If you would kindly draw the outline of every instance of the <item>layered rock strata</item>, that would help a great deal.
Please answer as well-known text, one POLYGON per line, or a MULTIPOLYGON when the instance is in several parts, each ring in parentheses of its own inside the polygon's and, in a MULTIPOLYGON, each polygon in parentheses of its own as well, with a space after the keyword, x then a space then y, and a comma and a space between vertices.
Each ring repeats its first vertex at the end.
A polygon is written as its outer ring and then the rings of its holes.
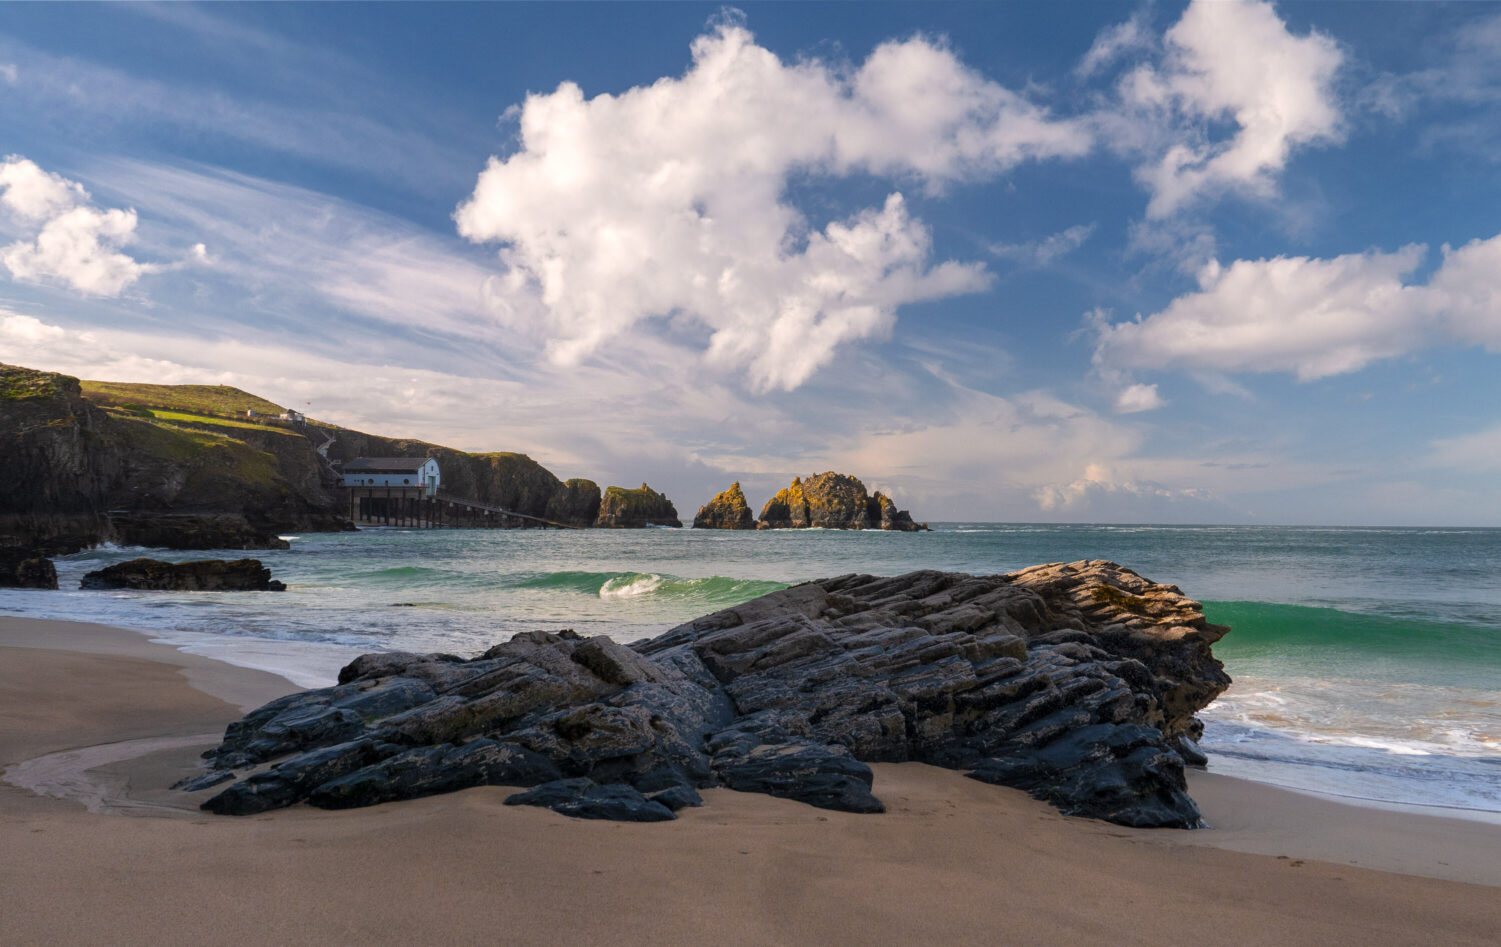
POLYGON ((743 493, 738 480, 731 487, 715 496, 710 502, 701 507, 695 516, 692 526, 696 529, 715 529, 748 530, 755 529, 755 519, 743 493))
POLYGON ((114 589, 186 591, 284 591, 286 587, 282 582, 271 579, 271 572, 257 559, 223 560, 218 559, 173 563, 147 558, 139 558, 87 573, 81 581, 80 588, 93 590, 114 589))
POLYGON ((773 496, 764 506, 756 524, 757 529, 827 528, 832 529, 877 529, 901 531, 927 530, 927 525, 915 523, 907 512, 898 510, 892 501, 879 492, 871 496, 858 478, 829 471, 807 478, 795 478, 790 485, 773 496))
POLYGON ((1133 826, 1196 827, 1200 814, 1184 789, 1184 758, 1202 729, 1194 715, 1230 684, 1209 646, 1229 629, 1207 623, 1196 602, 1110 562, 1091 560, 983 577, 925 571, 889 578, 849 575, 796 586, 701 618, 631 648, 601 637, 527 632, 470 660, 443 654, 368 653, 341 670, 338 686, 281 697, 228 727, 223 744, 205 755, 209 771, 186 789, 237 780, 203 805, 214 813, 247 814, 305 801, 327 808, 360 806, 482 785, 538 787, 514 800, 588 817, 654 819, 700 800, 697 790, 717 786, 772 794, 849 812, 882 812, 866 762, 918 761, 967 771, 977 779, 1022 788, 1064 811, 1133 826))
POLYGON ((642 528, 648 526, 660 526, 681 527, 682 523, 674 506, 668 498, 643 483, 639 489, 628 489, 612 485, 604 491, 593 526, 601 528, 642 528))

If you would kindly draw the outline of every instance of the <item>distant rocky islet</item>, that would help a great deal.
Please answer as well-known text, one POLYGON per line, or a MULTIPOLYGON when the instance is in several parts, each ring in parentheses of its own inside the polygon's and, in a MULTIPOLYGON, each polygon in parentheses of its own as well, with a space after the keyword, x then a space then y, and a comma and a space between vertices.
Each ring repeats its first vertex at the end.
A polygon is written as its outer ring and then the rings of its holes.
POLYGON ((739 481, 733 484, 700 509, 693 522, 694 528, 739 530, 794 529, 807 528, 906 531, 927 531, 927 525, 916 523, 906 511, 898 510, 893 502, 879 491, 871 496, 860 479, 828 470, 807 478, 795 477, 789 486, 779 491, 763 506, 760 516, 753 519, 739 481))

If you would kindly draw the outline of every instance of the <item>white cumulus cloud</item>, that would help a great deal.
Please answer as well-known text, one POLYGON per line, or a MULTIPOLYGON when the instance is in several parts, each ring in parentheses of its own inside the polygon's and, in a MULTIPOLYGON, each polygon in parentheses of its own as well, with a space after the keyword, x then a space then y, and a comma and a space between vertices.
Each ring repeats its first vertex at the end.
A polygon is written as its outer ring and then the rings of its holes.
POLYGON ((31 161, 16 155, 10 155, 0 167, 0 204, 25 221, 42 221, 89 200, 81 185, 44 170, 31 161))
MULTIPOLYGON (((1118 82, 1121 112, 1100 117, 1103 132, 1119 150, 1140 155, 1136 176, 1151 194, 1147 215, 1154 219, 1166 218, 1198 200, 1230 190, 1265 198, 1275 193, 1277 179, 1295 147, 1339 139, 1342 120, 1332 83, 1344 57, 1334 40, 1315 31, 1302 36, 1291 34, 1270 3, 1238 0, 1195 0, 1165 35, 1161 57, 1130 69, 1118 82)), ((1124 50, 1143 44, 1139 30, 1130 23, 1103 33, 1079 67, 1094 71, 1124 50)))
POLYGON ((1155 410, 1164 406, 1166 402, 1160 395, 1155 384, 1132 384, 1119 393, 1114 402, 1114 411, 1119 414, 1136 413, 1155 410))
POLYGON ((1287 257, 1208 264, 1199 274, 1200 290, 1175 299, 1160 313, 1112 325, 1099 323, 1095 363, 1102 372, 1176 368, 1199 372, 1292 372, 1302 381, 1354 371, 1374 362, 1451 340, 1501 351, 1501 237, 1443 248, 1443 261, 1425 285, 1410 284, 1407 279, 1425 259, 1425 248, 1415 244, 1393 252, 1372 251, 1329 258, 1287 257))
POLYGON ((45 171, 29 160, 12 154, 0 167, 0 203, 21 221, 40 229, 33 239, 17 241, 0 249, 0 262, 18 282, 55 282, 89 295, 113 297, 156 267, 138 262, 118 249, 133 239, 137 221, 135 210, 97 209, 89 205, 89 195, 80 184, 45 171))
POLYGON ((808 221, 785 193, 794 176, 826 179, 862 173, 914 182, 935 195, 952 182, 988 178, 1028 159, 1079 155, 1090 149, 1090 134, 1079 121, 1054 120, 1036 105, 967 68, 945 45, 920 37, 881 45, 856 69, 811 60, 785 64, 741 26, 727 21, 694 41, 688 72, 619 94, 588 97, 572 82, 527 98, 519 110, 519 149, 507 158, 493 157, 455 217, 460 234, 476 242, 500 242, 511 294, 534 293, 553 362, 574 364, 643 321, 664 316, 707 330, 709 363, 746 370, 755 389, 795 389, 832 358, 838 345, 887 332, 902 304, 980 290, 989 278, 980 263, 933 262, 929 232, 895 191, 883 203, 822 224, 808 221))

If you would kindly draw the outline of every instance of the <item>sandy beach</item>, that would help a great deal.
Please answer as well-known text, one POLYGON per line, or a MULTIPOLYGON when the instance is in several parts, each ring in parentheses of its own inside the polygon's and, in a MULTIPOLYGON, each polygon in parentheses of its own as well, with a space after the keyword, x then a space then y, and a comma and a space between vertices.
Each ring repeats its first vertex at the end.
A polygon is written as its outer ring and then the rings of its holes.
POLYGON ((294 688, 281 678, 178 652, 135 632, 83 624, 0 617, 0 943, 580 943, 606 940, 623 943, 1162 943, 1196 939, 1249 944, 1492 944, 1501 925, 1501 826, 1352 806, 1207 773, 1194 773, 1191 789, 1212 828, 1196 832, 1140 831, 1064 816, 1022 794, 920 764, 877 765, 875 790, 890 810, 879 816, 840 814, 766 796, 714 790, 672 824, 624 824, 572 820, 545 810, 501 805, 510 789, 488 788, 353 811, 327 812, 302 806, 244 819, 209 816, 195 809, 203 797, 167 790, 243 711, 294 688))

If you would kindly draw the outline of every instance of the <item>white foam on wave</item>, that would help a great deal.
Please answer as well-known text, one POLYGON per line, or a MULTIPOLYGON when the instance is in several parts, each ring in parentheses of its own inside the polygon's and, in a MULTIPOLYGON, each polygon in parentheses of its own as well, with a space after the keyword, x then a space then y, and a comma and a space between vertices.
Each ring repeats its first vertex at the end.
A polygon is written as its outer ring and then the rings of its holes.
POLYGON ((1207 722, 1202 747, 1211 759, 1211 770, 1280 787, 1384 805, 1425 807, 1492 822, 1501 815, 1501 693, 1381 682, 1292 678, 1276 680, 1242 678, 1200 715, 1207 722))
POLYGON ((174 647, 185 653, 202 656, 238 667, 276 674, 303 688, 327 687, 337 683, 340 669, 361 654, 375 649, 368 647, 320 642, 301 642, 245 636, 235 637, 209 633, 182 631, 150 632, 152 641, 174 647))
POLYGON ((1402 683, 1286 677, 1275 681, 1258 678, 1238 677, 1235 684, 1200 715, 1206 720, 1252 728, 1273 730, 1308 743, 1376 749, 1393 754, 1416 756, 1495 757, 1501 745, 1501 692, 1402 683))
POLYGON ((606 581, 598 593, 600 598, 634 597, 651 593, 660 588, 664 580, 663 576, 651 573, 628 576, 616 576, 606 581))

